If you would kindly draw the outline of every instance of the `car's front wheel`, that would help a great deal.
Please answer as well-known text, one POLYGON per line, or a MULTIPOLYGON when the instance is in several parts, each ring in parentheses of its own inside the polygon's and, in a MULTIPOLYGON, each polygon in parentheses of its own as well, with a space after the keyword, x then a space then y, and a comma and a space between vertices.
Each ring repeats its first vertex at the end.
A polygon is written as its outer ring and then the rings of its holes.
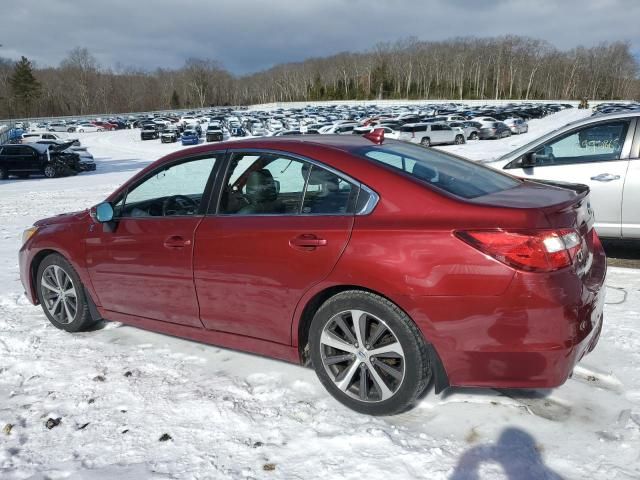
POLYGON ((39 264, 36 276, 36 285, 38 298, 45 314, 49 320, 55 327, 71 332, 75 332, 85 330, 95 322, 91 315, 84 289, 79 277, 69 262, 59 254, 50 254, 39 264))
POLYGON ((476 140, 480 137, 478 137, 478 133, 476 132, 472 132, 469 138, 471 140, 476 140))
POLYGON ((426 344, 417 327, 407 315, 389 300, 369 292, 353 290, 340 293, 325 302, 316 313, 310 328, 309 337, 312 363, 320 380, 331 395, 348 407, 362 413, 374 415, 390 415, 400 413, 412 407, 429 382, 431 373, 426 344))
POLYGON ((58 176, 58 169, 53 165, 48 165, 44 168, 43 172, 45 177, 50 178, 54 178, 58 176))
POLYGON ((422 138, 421 142, 420 142, 422 146, 429 147, 431 144, 431 142, 429 138, 427 137, 423 137, 425 138, 422 138))
POLYGON ((457 135, 455 138, 455 144, 459 145, 464 143, 464 137, 461 135, 457 135))

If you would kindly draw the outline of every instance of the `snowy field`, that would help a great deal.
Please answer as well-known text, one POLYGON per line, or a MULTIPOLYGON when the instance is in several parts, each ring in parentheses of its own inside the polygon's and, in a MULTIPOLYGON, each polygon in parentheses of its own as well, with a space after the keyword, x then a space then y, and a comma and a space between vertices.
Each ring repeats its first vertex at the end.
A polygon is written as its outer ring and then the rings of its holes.
MULTIPOLYGON (((557 390, 530 392, 453 389, 439 395, 429 392, 415 410, 390 418, 371 418, 349 411, 326 393, 310 369, 152 333, 110 322, 91 332, 72 335, 51 327, 39 307, 30 306, 22 294, 17 263, 21 231, 35 220, 66 211, 79 210, 96 203, 150 161, 183 146, 156 141, 140 142, 138 130, 78 135, 96 158, 98 171, 67 178, 18 180, 0 182, 0 319, 0 430, 0 479, 105 479, 134 480, 174 478, 187 479, 434 479, 640 479, 640 270, 609 268, 604 328, 597 349, 578 365, 571 380, 557 390)), ((493 158, 563 124, 590 113, 573 109, 530 122, 530 133, 497 141, 478 141, 442 148, 477 160, 493 158)))

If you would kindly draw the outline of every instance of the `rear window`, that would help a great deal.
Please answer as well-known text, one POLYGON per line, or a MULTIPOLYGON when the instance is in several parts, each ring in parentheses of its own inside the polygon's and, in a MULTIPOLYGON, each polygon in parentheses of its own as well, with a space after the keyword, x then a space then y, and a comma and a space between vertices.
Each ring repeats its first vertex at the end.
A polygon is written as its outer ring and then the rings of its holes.
POLYGON ((407 143, 398 142, 385 145, 373 145, 354 149, 353 153, 360 156, 392 167, 437 188, 461 198, 470 199, 506 190, 518 186, 521 182, 513 177, 493 169, 474 162, 455 157, 433 149, 407 143))

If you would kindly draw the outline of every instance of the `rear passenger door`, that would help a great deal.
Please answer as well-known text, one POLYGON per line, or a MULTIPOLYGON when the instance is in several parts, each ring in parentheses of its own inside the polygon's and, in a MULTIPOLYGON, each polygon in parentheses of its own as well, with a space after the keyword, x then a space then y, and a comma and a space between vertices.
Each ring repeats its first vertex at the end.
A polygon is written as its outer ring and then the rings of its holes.
POLYGON ((296 305, 306 291, 329 275, 347 244, 353 224, 357 185, 314 162, 283 154, 258 151, 236 151, 228 159, 228 168, 218 187, 220 200, 197 228, 195 239, 194 276, 202 323, 209 329, 262 339, 289 345, 291 341, 291 323, 296 305))

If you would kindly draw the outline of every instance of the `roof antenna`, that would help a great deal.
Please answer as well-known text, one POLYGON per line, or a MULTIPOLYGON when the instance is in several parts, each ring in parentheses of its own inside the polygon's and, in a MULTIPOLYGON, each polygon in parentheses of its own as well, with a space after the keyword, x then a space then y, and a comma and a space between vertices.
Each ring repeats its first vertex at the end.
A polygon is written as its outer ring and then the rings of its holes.
POLYGON ((366 138, 371 141, 375 144, 379 145, 383 143, 384 139, 384 128, 374 128, 372 131, 364 135, 364 138, 366 138))

